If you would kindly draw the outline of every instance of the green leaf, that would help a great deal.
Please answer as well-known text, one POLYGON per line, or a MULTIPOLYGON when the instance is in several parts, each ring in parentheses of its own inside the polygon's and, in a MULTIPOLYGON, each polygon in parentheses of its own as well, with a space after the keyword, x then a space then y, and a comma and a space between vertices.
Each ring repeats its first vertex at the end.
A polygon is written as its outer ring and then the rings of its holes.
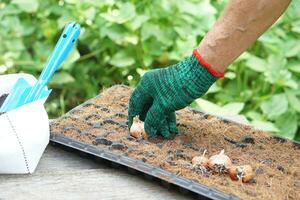
POLYGON ((290 71, 298 73, 300 73, 300 61, 290 61, 287 65, 287 67, 290 71))
POLYGON ((58 26, 59 28, 63 28, 66 24, 75 20, 76 18, 69 13, 67 12, 65 13, 63 13, 58 20, 58 26))
POLYGON ((116 40, 120 40, 124 35, 125 32, 126 34, 126 29, 122 26, 117 25, 113 25, 111 26, 105 26, 100 29, 100 35, 102 38, 106 36, 110 38, 110 39, 114 41, 116 40))
POLYGON ((166 46, 170 45, 174 42, 170 36, 170 30, 163 29, 162 27, 157 24, 147 22, 143 24, 141 31, 141 37, 142 41, 144 41, 153 38, 166 46))
POLYGON ((130 56, 126 51, 120 51, 118 52, 113 56, 109 62, 111 65, 119 67, 126 67, 134 64, 135 62, 135 60, 131 57, 130 56))
POLYGON ((266 48, 271 50, 274 51, 278 51, 278 45, 282 43, 280 38, 271 31, 273 30, 270 30, 264 34, 260 37, 259 37, 258 41, 262 42, 266 48))
POLYGON ((89 8, 83 12, 84 15, 86 19, 93 20, 94 20, 96 13, 96 9, 93 7, 91 7, 89 8))
POLYGON ((137 68, 137 72, 140 76, 141 77, 149 70, 144 70, 140 68, 137 68))
POLYGON ((233 102, 229 103, 223 106, 222 109, 227 111, 229 115, 236 115, 240 113, 243 109, 245 104, 244 103, 236 102, 233 102))
POLYGON ((146 58, 148 64, 148 61, 152 61, 156 58, 160 56, 161 56, 166 49, 166 46, 161 43, 161 42, 154 38, 152 38, 142 43, 143 47, 144 54, 144 58, 146 58))
POLYGON ((215 93, 216 93, 222 90, 222 88, 215 83, 209 88, 209 89, 206 94, 215 93))
POLYGON ((185 39, 181 39, 179 38, 176 42, 176 46, 174 51, 170 53, 170 58, 174 60, 182 60, 182 58, 189 56, 191 53, 191 49, 193 49, 197 44, 196 37, 192 36, 190 36, 185 39))
POLYGON ((134 44, 135 46, 138 42, 139 37, 131 33, 128 33, 128 32, 125 27, 118 25, 114 25, 106 27, 102 27, 100 31, 100 35, 103 39, 106 36, 111 39, 114 43, 121 45, 134 44))
POLYGON ((284 84, 286 86, 292 89, 296 89, 300 87, 299 86, 297 82, 291 78, 290 79, 285 81, 284 84))
POLYGON ((235 78, 236 78, 236 74, 233 72, 229 71, 227 72, 226 72, 224 77, 230 79, 231 80, 235 78))
POLYGON ((180 38, 184 39, 192 36, 195 37, 198 35, 200 35, 200 32, 199 34, 197 30, 197 35, 195 32, 194 34, 195 28, 193 26, 189 25, 184 22, 185 23, 181 23, 175 26, 174 25, 174 30, 180 37, 180 38))
POLYGON ((284 48, 283 46, 284 52, 286 57, 293 57, 298 55, 299 53, 300 55, 300 40, 290 40, 288 41, 284 43, 283 42, 284 46, 284 48))
POLYGON ((33 58, 36 63, 35 68, 37 71, 41 71, 43 69, 44 65, 47 61, 48 58, 52 51, 54 47, 53 46, 48 44, 49 45, 44 44, 41 42, 38 41, 33 44, 34 56, 33 58))
POLYGON ((298 123, 297 125, 298 120, 297 116, 295 112, 287 112, 277 118, 275 122, 276 126, 280 129, 280 135, 290 139, 292 139, 295 137, 298 126, 297 128, 298 123))
POLYGON ((258 57, 252 55, 252 56, 249 57, 246 62, 246 66, 251 69, 257 72, 262 72, 266 71, 267 67, 267 62, 264 60, 258 57))
POLYGON ((128 23, 128 27, 132 30, 134 31, 140 28, 144 22, 145 23, 148 19, 149 20, 150 17, 146 15, 138 15, 129 22, 128 23))
POLYGON ((203 0, 198 3, 187 1, 178 1, 178 6, 181 12, 191 14, 189 15, 197 16, 201 16, 210 17, 208 16, 213 15, 216 13, 216 9, 211 5, 210 0, 203 0))
POLYGON ((7 4, 4 9, 0 9, 0 19, 2 15, 3 16, 10 15, 14 15, 16 16, 22 12, 22 10, 18 9, 18 7, 13 4, 7 4))
POLYGON ((200 98, 196 100, 195 101, 197 105, 197 109, 198 108, 202 111, 208 113, 216 115, 218 114, 221 115, 221 113, 219 111, 221 110, 221 106, 218 105, 203 99, 200 98))
POLYGON ((282 114, 287 111, 288 106, 288 102, 285 94, 283 93, 279 94, 277 94, 273 96, 267 101, 262 103, 261 106, 260 106, 264 114, 268 116, 269 119, 274 119, 282 114))
POLYGON ((252 125, 257 128, 264 131, 273 132, 279 132, 279 130, 273 123, 269 122, 262 121, 256 120, 255 120, 251 122, 252 125))
POLYGON ((25 48, 23 41, 20 39, 15 39, 11 41, 5 41, 6 48, 13 52, 18 51, 24 50, 25 48))
POLYGON ((127 22, 135 17, 136 13, 134 4, 133 4, 129 2, 125 2, 127 3, 122 4, 120 8, 121 9, 115 9, 106 13, 102 13, 101 16, 108 21, 111 22, 119 24, 123 24, 123 23, 127 22))
POLYGON ((10 3, 16 4, 19 8, 20 9, 24 11, 29 13, 36 12, 38 10, 39 4, 38 0, 12 0, 12 2, 10 3))
POLYGON ((287 89, 286 91, 285 89, 285 93, 288 99, 290 105, 293 109, 299 113, 300 113, 300 101, 298 97, 296 96, 295 92, 292 91, 287 89))
POLYGON ((286 65, 287 61, 283 56, 279 55, 270 55, 268 58, 268 69, 271 70, 275 71, 279 69, 281 69, 286 65))
POLYGON ((298 1, 293 1, 290 5, 287 11, 287 15, 289 16, 289 19, 294 19, 292 20, 299 19, 300 17, 300 12, 299 14, 300 5, 298 1))
POLYGON ((79 2, 76 0, 65 0, 65 2, 71 4, 75 4, 79 2))
POLYGON ((292 31, 298 33, 300 33, 300 20, 296 21, 293 21, 292 24, 292 31))
POLYGON ((203 99, 198 98, 200 99, 195 100, 196 103, 198 108, 202 111, 208 113, 220 116, 230 116, 237 115, 241 112, 244 107, 244 103, 234 102, 224 105, 223 107, 213 103, 203 99))
POLYGON ((4 74, 8 69, 8 67, 4 65, 0 65, 0 74, 4 74))
POLYGON ((71 75, 66 72, 58 72, 56 73, 55 73, 53 77, 50 81, 50 85, 55 85, 59 86, 74 82, 76 80, 71 75))
POLYGON ((250 111, 246 113, 246 116, 252 120, 262 121, 263 119, 262 115, 259 113, 255 111, 250 111))
POLYGON ((268 58, 268 67, 264 74, 267 82, 274 84, 277 86, 282 86, 280 87, 287 86, 291 88, 296 89, 298 86, 297 82, 294 80, 293 79, 291 72, 289 72, 286 68, 287 59, 279 55, 270 55, 268 58))

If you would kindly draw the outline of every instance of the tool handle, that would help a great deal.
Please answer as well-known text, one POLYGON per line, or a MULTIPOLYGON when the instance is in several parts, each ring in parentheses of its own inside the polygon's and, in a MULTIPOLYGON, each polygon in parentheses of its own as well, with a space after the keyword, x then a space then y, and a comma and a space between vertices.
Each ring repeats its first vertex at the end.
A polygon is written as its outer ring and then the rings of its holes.
POLYGON ((75 42, 78 38, 80 33, 80 25, 74 22, 69 24, 65 27, 65 28, 58 41, 53 52, 49 58, 45 67, 40 76, 39 81, 43 81, 46 85, 47 84, 53 75, 54 73, 64 60, 67 56, 71 50, 75 42))
POLYGON ((49 58, 37 82, 32 89, 26 98, 24 102, 24 103, 28 103, 38 99, 39 98, 41 93, 44 89, 53 75, 54 73, 65 59, 71 50, 74 45, 75 42, 78 38, 80 34, 80 25, 74 22, 72 22, 67 25, 64 29, 55 47, 53 52, 49 58))

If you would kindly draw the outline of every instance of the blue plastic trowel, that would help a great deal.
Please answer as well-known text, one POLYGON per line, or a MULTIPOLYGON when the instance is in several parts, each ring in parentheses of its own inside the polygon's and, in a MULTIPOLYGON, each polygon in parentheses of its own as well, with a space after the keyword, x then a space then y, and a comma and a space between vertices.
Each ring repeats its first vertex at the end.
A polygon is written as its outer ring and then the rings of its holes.
POLYGON ((13 88, 0 109, 0 112, 7 112, 14 109, 26 104, 48 96, 52 92, 46 88, 47 85, 54 73, 65 59, 73 47, 75 42, 78 38, 80 34, 80 25, 74 22, 67 24, 60 37, 57 43, 42 72, 38 80, 34 86, 30 85, 25 79, 21 78, 17 81, 13 88))

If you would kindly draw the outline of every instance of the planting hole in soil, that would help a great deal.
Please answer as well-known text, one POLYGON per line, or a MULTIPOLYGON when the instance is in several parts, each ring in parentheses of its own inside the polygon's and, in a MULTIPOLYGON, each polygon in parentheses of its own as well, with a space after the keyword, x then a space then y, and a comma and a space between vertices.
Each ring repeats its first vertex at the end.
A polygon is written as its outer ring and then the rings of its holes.
POLYGON ((102 149, 106 149, 114 153, 128 156, 154 166, 217 189, 223 192, 235 195, 242 199, 300 199, 300 147, 290 140, 281 140, 265 132, 257 130, 250 126, 241 125, 229 121, 225 121, 213 116, 203 114, 190 108, 186 108, 176 112, 179 135, 174 135, 169 139, 164 139, 160 136, 153 138, 146 139, 137 135, 131 136, 127 126, 127 104, 132 91, 128 86, 115 86, 104 91, 98 96, 51 123, 51 131, 53 135, 62 135, 92 145, 102 149), (221 154, 221 158, 215 157, 211 162, 212 156, 219 155, 223 148, 225 155, 229 157, 231 165, 227 165, 229 160, 221 154), (205 169, 208 161, 214 170, 225 173, 217 173, 209 169, 205 169), (219 165, 220 159, 225 160, 227 164, 219 165), (233 174, 231 179, 227 174, 229 169, 233 174), (252 181, 245 178, 248 174, 252 181), (202 155, 210 161, 201 158, 202 155), (233 165, 237 167, 230 169, 233 165))

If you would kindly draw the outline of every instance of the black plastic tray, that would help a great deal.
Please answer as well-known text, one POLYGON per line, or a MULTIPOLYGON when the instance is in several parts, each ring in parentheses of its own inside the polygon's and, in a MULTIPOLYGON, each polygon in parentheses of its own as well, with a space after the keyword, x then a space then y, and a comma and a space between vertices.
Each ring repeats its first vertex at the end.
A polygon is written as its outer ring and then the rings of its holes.
MULTIPOLYGON (((158 167, 153 166, 143 162, 143 161, 131 158, 125 155, 120 155, 113 152, 108 149, 101 148, 73 139, 64 136, 59 134, 51 134, 50 139, 52 144, 60 146, 79 153, 88 155, 93 157, 97 159, 104 159, 110 161, 114 165, 120 165, 126 167, 130 172, 134 170, 138 171, 144 174, 150 178, 156 178, 162 182, 164 186, 165 185, 171 184, 179 187, 179 191, 184 192, 190 192, 194 193, 199 196, 200 199, 209 199, 228 200, 232 200, 239 199, 237 196, 230 194, 225 193, 213 188, 177 175, 174 173, 169 172, 158 167)), ((69 113, 81 109, 85 105, 90 103, 92 99, 100 97, 101 93, 99 95, 72 109, 69 113)), ((221 117, 216 117, 226 123, 231 123, 241 125, 243 124, 231 120, 225 119, 221 117)), ((289 140, 279 136, 274 135, 270 138, 283 142, 289 141, 289 140)), ((192 112, 199 114, 206 118, 211 115, 194 109, 192 109, 192 112)), ((294 145, 300 149, 300 143, 296 141, 292 141, 294 145)))
POLYGON ((133 159, 126 156, 116 154, 106 149, 101 149, 97 147, 72 139, 66 137, 62 135, 55 135, 51 134, 50 138, 52 145, 58 145, 64 148, 68 148, 73 151, 76 151, 82 154, 82 152, 86 154, 95 158, 101 158, 128 168, 129 171, 136 170, 142 173, 151 177, 157 178, 162 181, 162 184, 170 184, 174 185, 179 186, 179 191, 185 193, 190 192, 194 193, 198 195, 200 199, 230 200, 235 200, 240 198, 233 195, 227 194, 213 188, 207 186, 185 178, 157 167, 150 165, 139 160, 133 159))

